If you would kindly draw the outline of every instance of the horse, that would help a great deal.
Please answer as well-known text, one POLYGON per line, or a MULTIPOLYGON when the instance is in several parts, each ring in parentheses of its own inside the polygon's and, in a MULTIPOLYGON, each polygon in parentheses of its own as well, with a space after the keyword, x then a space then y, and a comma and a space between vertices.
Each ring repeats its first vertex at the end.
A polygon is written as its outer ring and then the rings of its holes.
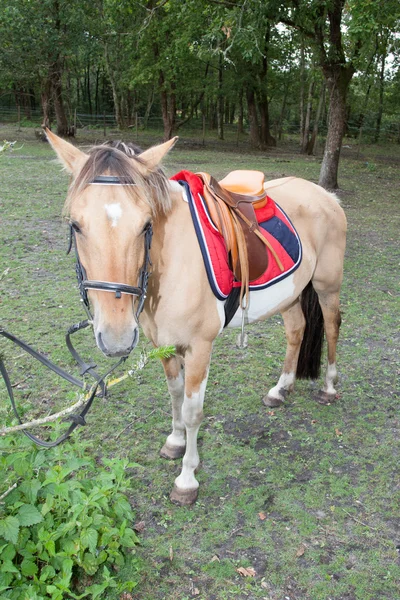
MULTIPOLYGON (((108 357, 128 355, 137 342, 139 327, 139 311, 133 308, 141 303, 140 325, 145 335, 155 347, 174 345, 177 353, 162 361, 172 405, 172 430, 159 454, 166 459, 183 458, 181 472, 175 480, 170 497, 175 504, 190 505, 197 500, 199 486, 195 473, 199 466, 197 438, 203 415, 203 405, 214 341, 224 326, 224 300, 218 299, 211 290, 187 202, 183 198, 182 186, 176 181, 168 179, 161 166, 161 161, 176 143, 175 138, 139 153, 128 144, 98 145, 86 153, 47 130, 47 137, 60 162, 72 176, 64 210, 74 232, 77 250, 87 281, 87 292, 93 308, 93 327, 97 346, 108 357), (143 290, 144 264, 151 263, 151 277, 143 290), (152 228, 151 251, 148 241, 148 228, 152 228)), ((321 359, 321 340, 325 332, 327 343, 327 365, 323 387, 317 399, 323 403, 333 402, 337 395, 335 387, 337 382, 336 349, 341 321, 339 303, 346 238, 346 217, 336 196, 313 183, 296 177, 286 177, 265 183, 265 190, 286 213, 294 225, 302 244, 302 259, 295 273, 263 290, 250 291, 246 306, 239 306, 229 326, 241 326, 243 316, 248 323, 264 320, 278 313, 283 316, 287 345, 283 368, 278 381, 266 394, 262 402, 268 407, 281 406, 294 387, 296 377, 315 378, 321 359)))

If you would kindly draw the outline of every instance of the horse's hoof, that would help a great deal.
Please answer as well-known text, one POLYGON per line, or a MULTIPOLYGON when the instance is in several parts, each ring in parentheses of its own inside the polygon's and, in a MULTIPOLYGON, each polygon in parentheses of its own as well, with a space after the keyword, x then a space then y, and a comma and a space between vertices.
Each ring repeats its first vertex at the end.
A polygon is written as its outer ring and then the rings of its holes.
POLYGON ((330 393, 326 392, 323 390, 319 390, 315 395, 315 399, 319 404, 324 405, 330 405, 336 402, 338 398, 337 394, 335 393, 330 393))
POLYGON ((179 489, 175 484, 170 496, 170 498, 173 503, 182 506, 189 506, 195 503, 197 499, 198 495, 198 488, 191 490, 185 490, 179 489))
POLYGON ((268 395, 262 399, 264 405, 268 407, 278 407, 284 404, 284 400, 268 395))
POLYGON ((178 446, 174 447, 170 446, 166 443, 162 448, 160 452, 160 456, 168 460, 173 460, 178 459, 183 457, 185 453, 185 446, 178 446))

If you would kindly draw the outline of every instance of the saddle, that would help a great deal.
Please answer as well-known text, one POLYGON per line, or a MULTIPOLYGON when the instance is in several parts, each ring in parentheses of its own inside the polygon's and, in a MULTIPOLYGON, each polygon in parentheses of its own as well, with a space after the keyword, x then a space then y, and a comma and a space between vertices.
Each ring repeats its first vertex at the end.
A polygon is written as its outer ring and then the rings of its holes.
POLYGON ((204 200, 211 218, 220 233, 224 238, 228 253, 231 268, 237 281, 242 282, 241 295, 241 302, 245 292, 248 299, 249 282, 258 279, 266 270, 268 266, 268 247, 283 272, 284 268, 271 245, 261 232, 256 218, 255 209, 264 207, 268 200, 264 185, 264 173, 257 171, 248 171, 238 170, 230 173, 219 182, 207 173, 197 173, 204 185, 204 200))

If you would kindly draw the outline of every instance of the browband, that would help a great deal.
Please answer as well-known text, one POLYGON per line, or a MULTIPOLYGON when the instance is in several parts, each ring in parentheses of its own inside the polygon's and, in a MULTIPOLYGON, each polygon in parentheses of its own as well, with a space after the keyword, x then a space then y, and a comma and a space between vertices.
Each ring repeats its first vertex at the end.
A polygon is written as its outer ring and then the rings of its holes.
POLYGON ((90 183, 92 184, 119 185, 136 185, 133 179, 129 177, 114 176, 104 175, 99 175, 93 179, 90 183))

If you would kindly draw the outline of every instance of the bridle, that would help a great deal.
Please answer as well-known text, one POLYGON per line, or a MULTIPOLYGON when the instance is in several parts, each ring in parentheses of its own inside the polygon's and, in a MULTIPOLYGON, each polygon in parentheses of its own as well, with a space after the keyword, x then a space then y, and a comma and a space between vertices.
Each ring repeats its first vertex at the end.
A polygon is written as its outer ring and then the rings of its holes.
MULTIPOLYGON (((98 280, 88 280, 86 271, 80 260, 76 239, 76 232, 72 223, 69 223, 70 233, 67 254, 69 254, 73 244, 75 249, 76 263, 75 268, 78 282, 78 286, 83 304, 90 320, 93 320, 90 308, 90 304, 87 291, 92 290, 115 293, 115 298, 119 300, 124 293, 138 298, 138 302, 135 314, 136 322, 138 320, 143 308, 147 293, 148 280, 150 275, 149 267, 151 266, 150 252, 153 233, 151 222, 148 224, 144 231, 144 259, 142 267, 139 274, 139 284, 137 287, 122 283, 113 282, 98 280)), ((135 185, 134 181, 129 179, 115 176, 97 176, 90 184, 117 185, 135 185)), ((136 332, 135 340, 131 348, 132 349, 137 345, 138 335, 136 332)))
MULTIPOLYGON (((126 360, 126 356, 122 357, 103 375, 99 375, 96 370, 96 365, 90 361, 86 363, 73 346, 71 339, 71 335, 89 326, 93 322, 87 290, 94 290, 115 293, 115 298, 120 299, 123 293, 138 298, 135 316, 137 323, 146 298, 151 265, 150 252, 153 232, 151 223, 144 229, 144 260, 139 275, 139 283, 137 287, 122 283, 104 281, 88 280, 85 269, 80 260, 73 226, 70 223, 70 233, 67 254, 69 254, 74 243, 76 259, 76 272, 80 294, 88 319, 71 326, 68 330, 66 336, 66 344, 73 357, 80 367, 81 376, 88 374, 92 376, 96 382, 92 388, 88 398, 80 412, 70 414, 63 420, 72 421, 66 432, 53 441, 47 442, 37 437, 24 428, 23 433, 31 440, 40 446, 50 448, 58 445, 69 437, 78 425, 86 425, 85 418, 100 388, 102 396, 107 396, 107 377, 120 365, 126 360)), ((72 384, 82 389, 86 388, 86 382, 76 378, 51 361, 47 357, 4 329, 0 328, 0 336, 7 338, 55 373, 72 384)), ((0 373, 4 380, 14 414, 18 422, 22 424, 15 402, 11 381, 1 355, 0 356, 0 373)), ((134 181, 128 178, 112 176, 98 176, 89 183, 108 185, 135 185, 134 181)), ((137 328, 130 351, 136 347, 139 337, 137 328)))

